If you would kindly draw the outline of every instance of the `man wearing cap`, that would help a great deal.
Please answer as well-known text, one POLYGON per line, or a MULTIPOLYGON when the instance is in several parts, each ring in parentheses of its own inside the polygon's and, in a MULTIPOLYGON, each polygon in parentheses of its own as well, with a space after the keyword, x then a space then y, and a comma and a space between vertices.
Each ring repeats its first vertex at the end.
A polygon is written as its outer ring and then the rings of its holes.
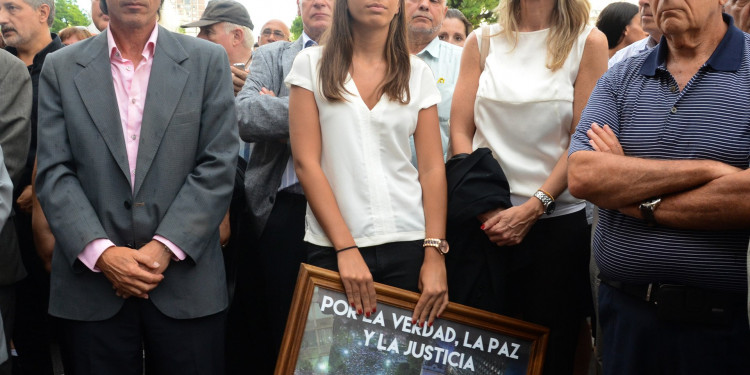
POLYGON ((235 96, 245 83, 251 59, 254 39, 252 30, 254 26, 246 9, 242 4, 233 0, 216 0, 209 2, 200 20, 180 26, 184 28, 193 27, 199 27, 200 31, 197 37, 221 45, 227 53, 231 67, 235 96))
POLYGON ((245 272, 247 279, 238 281, 230 317, 235 313, 235 307, 246 314, 257 314, 254 319, 264 324, 250 324, 227 334, 243 334, 247 337, 263 337, 262 345, 245 340, 246 347, 238 346, 232 349, 246 357, 252 355, 250 363, 257 363, 256 374, 272 373, 284 330, 300 263, 306 260, 306 247, 303 241, 306 200, 293 168, 289 143, 288 104, 289 91, 283 82, 296 56, 304 47, 316 45, 323 33, 331 25, 334 0, 298 0, 298 9, 303 25, 303 35, 294 42, 279 41, 259 47, 255 52, 247 82, 236 98, 239 128, 243 141, 256 142, 245 173, 245 190, 249 211, 250 230, 255 239, 252 252, 248 251, 240 267, 252 267, 253 273, 245 272))

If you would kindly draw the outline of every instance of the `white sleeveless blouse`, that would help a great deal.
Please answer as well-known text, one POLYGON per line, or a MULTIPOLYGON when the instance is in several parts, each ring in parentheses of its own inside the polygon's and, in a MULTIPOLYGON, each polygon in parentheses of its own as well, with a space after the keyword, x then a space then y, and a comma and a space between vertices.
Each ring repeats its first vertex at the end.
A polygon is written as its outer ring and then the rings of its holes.
MULTIPOLYGON (((547 50, 546 41, 550 29, 519 33, 517 45, 513 48, 500 32, 500 26, 496 24, 490 26, 490 46, 484 69, 480 77, 474 109, 476 131, 473 141, 473 148, 487 147, 493 151, 493 155, 502 167, 509 181, 512 203, 517 206, 528 200, 542 185, 551 173, 559 158, 568 151, 573 113, 574 83, 576 79, 586 40, 594 26, 587 26, 579 36, 563 66, 554 72, 546 67, 547 50)), ((564 215, 584 208, 584 201, 573 197, 566 189, 556 200, 557 208, 552 216, 564 215)), ((476 31, 480 49, 482 29, 476 31)))

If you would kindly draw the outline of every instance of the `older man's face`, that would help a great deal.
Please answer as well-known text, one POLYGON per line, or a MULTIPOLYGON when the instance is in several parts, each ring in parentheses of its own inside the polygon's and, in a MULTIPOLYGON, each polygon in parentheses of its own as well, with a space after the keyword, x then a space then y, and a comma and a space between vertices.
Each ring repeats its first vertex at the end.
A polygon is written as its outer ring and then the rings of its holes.
POLYGON ((334 0, 298 0, 298 13, 300 14, 305 32, 312 38, 316 40, 321 36, 323 32, 329 28, 332 22, 332 15, 334 3, 334 0))
POLYGON ((406 16, 410 33, 419 34, 430 39, 434 38, 439 32, 447 10, 444 0, 406 0, 406 16))
POLYGON ((661 31, 658 30, 649 1, 650 0, 639 0, 638 3, 639 7, 639 11, 641 19, 641 25, 644 31, 652 35, 660 35, 661 31))
POLYGON ((22 0, 0 0, 0 26, 5 44, 12 47, 22 46, 32 42, 42 33, 48 33, 47 24, 47 19, 49 16, 49 8, 45 3, 36 9, 22 0))
POLYGON ((728 0, 724 7, 724 11, 729 14, 734 18, 735 24, 740 29, 745 32, 750 32, 750 0, 728 0))
POLYGON ((232 50, 233 33, 226 31, 225 22, 220 22, 211 25, 205 26, 200 27, 200 31, 197 37, 202 39, 207 40, 220 45, 228 52, 232 50))
POLYGON ((689 31, 697 31, 704 28, 721 14, 723 5, 726 0, 649 0, 654 19, 660 30, 667 35, 679 35, 689 31))
POLYGON ((92 1, 91 12, 92 21, 97 29, 102 32, 107 26, 109 22, 109 16, 104 14, 101 9, 99 0, 92 1))
POLYGON ((263 45, 274 42, 279 41, 285 41, 289 40, 289 30, 286 25, 279 21, 270 21, 265 24, 261 30, 259 41, 259 45, 263 45))
POLYGON ((110 24, 119 28, 136 29, 146 27, 156 23, 157 18, 157 14, 161 5, 161 0, 106 0, 107 4, 108 14, 110 18, 110 24))

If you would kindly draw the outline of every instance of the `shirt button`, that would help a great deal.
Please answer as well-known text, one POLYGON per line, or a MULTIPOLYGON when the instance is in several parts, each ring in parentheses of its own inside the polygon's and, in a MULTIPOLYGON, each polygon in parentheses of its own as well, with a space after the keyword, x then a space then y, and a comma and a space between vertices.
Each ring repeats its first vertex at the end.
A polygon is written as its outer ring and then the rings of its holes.
POLYGON ((133 136, 132 134, 130 138, 133 140, 137 139, 136 138, 136 135, 133 134, 133 136))
POLYGON ((674 86, 674 85, 670 87, 670 91, 673 93, 677 92, 678 90, 677 86, 674 86))
POLYGON ((674 114, 677 112, 677 108, 673 106, 670 110, 671 113, 674 114))
POLYGON ((136 103, 136 99, 134 98, 132 98, 131 101, 132 104, 135 104, 136 103))
POLYGON ((128 65, 125 69, 128 71, 131 71, 132 68, 129 66, 128 65))

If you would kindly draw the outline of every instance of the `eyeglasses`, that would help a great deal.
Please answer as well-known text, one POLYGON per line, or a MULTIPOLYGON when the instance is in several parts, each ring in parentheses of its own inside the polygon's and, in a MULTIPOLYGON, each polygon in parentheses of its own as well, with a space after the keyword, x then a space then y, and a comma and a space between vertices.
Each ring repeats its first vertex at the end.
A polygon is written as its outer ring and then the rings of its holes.
POLYGON ((267 29, 262 30, 261 35, 267 37, 273 34, 275 37, 284 39, 287 36, 280 30, 272 30, 269 28, 265 28, 267 29))

